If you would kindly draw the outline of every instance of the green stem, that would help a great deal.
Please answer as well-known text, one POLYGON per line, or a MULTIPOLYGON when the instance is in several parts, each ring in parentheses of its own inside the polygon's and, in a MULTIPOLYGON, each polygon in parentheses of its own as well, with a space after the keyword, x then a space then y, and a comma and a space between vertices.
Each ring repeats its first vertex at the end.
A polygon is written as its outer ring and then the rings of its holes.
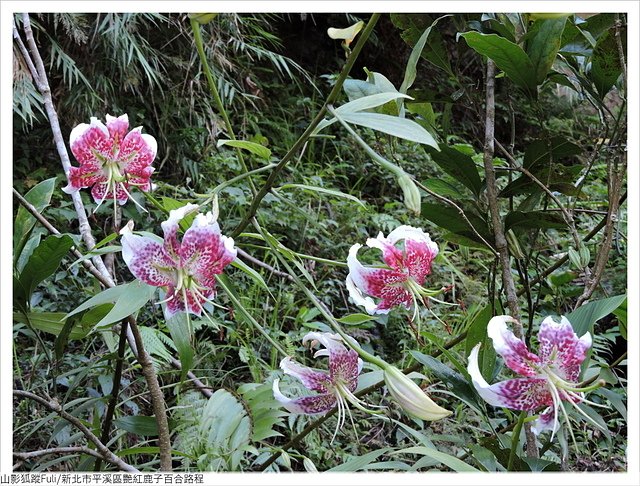
POLYGON ((371 33, 381 14, 375 13, 371 15, 367 24, 360 35, 356 45, 347 60, 336 82, 322 107, 307 128, 276 166, 263 186, 255 196, 249 209, 243 219, 231 234, 231 237, 235 238, 247 227, 255 215, 260 204, 275 182, 278 175, 292 158, 305 144, 317 126, 322 120, 327 110, 327 107, 336 100, 351 70, 363 47, 371 33))
POLYGON ((519 417, 514 429, 512 433, 512 438, 510 451, 508 460, 507 469, 509 471, 513 471, 513 464, 515 459, 520 437, 521 430, 528 412, 522 411, 519 417))
MULTIPOLYGON (((197 50, 210 91, 218 110, 224 121, 229 138, 233 140, 237 140, 228 115, 224 107, 215 82, 212 71, 209 65, 204 51, 204 47, 201 33, 200 24, 198 21, 192 18, 190 21, 197 50)), ((236 153, 241 166, 245 173, 249 172, 240 148, 236 148, 236 153)), ((248 180, 253 193, 256 194, 256 189, 251 179, 248 180)))

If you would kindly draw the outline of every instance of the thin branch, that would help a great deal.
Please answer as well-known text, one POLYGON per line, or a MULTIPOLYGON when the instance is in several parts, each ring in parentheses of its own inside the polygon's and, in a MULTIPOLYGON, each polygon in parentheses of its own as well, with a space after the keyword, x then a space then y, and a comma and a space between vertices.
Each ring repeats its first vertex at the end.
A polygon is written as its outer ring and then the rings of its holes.
POLYGON ((250 255, 243 250, 238 248, 238 254, 244 259, 256 265, 266 269, 266 270, 275 275, 284 278, 288 280, 293 281, 293 277, 289 274, 276 269, 270 265, 250 255))
MULTIPOLYGON (((22 14, 23 26, 28 47, 31 54, 31 62, 35 66, 38 77, 38 82, 37 86, 43 98, 46 113, 49 120, 54 140, 62 166, 68 177, 71 165, 69 157, 63 137, 58 118, 53 102, 51 92, 45 67, 34 38, 30 22, 29 14, 22 14)), ((87 248, 91 248, 95 247, 95 242, 83 203, 80 196, 79 192, 74 192, 71 196, 78 219, 80 232, 87 248)), ((93 259, 94 264, 102 274, 108 277, 109 275, 108 271, 100 257, 96 255, 93 259)), ((18 34, 17 39, 18 45, 22 42, 18 34)))
POLYGON ((100 453, 93 449, 83 446, 78 446, 74 447, 64 447, 52 448, 27 452, 13 452, 13 456, 24 462, 30 459, 38 458, 46 455, 57 454, 81 454, 94 456, 100 460, 104 459, 100 453))
POLYGON ((349 56, 336 82, 320 110, 304 132, 284 156, 273 170, 253 200, 247 212, 242 220, 232 233, 231 237, 236 238, 249 224, 255 215, 262 200, 270 190, 279 174, 287 164, 306 143, 314 130, 324 117, 328 106, 336 100, 354 64, 380 16, 378 13, 373 13, 363 30, 353 50, 349 56))
MULTIPOLYGON (((132 350, 136 353, 148 386, 158 430, 158 441, 160 449, 160 469, 164 471, 170 471, 172 467, 170 434, 163 394, 150 358, 146 351, 137 325, 134 318, 130 317, 127 336, 132 350)), ((71 165, 53 101, 45 67, 34 38, 28 14, 22 13, 23 27, 33 62, 38 74, 40 83, 38 87, 43 97, 45 108, 61 163, 68 178, 71 165)), ((95 240, 92 235, 86 212, 79 192, 73 192, 71 196, 78 219, 80 232, 87 248, 91 249, 95 247, 95 240)), ((96 268, 102 276, 101 282, 108 283, 107 287, 116 286, 102 259, 99 255, 92 258, 96 268)))
MULTIPOLYGON (((123 366, 125 349, 127 342, 128 321, 125 318, 121 323, 120 333, 114 373, 112 381, 111 395, 104 418, 102 427, 101 440, 103 443, 107 443, 109 439, 111 426, 120 390, 120 385, 123 366)), ((95 462, 94 471, 101 471, 101 458, 95 462)))
POLYGON ((506 157, 514 168, 529 178, 537 185, 553 200, 560 210, 567 225, 577 248, 580 246, 580 238, 577 231, 574 218, 570 211, 567 210, 562 203, 548 187, 526 168, 522 166, 518 166, 517 162, 507 150, 498 140, 494 139, 495 144, 506 157))
POLYGON ((58 414, 59 416, 79 429, 88 440, 95 445, 102 458, 107 461, 115 465, 124 471, 131 472, 139 472, 139 470, 128 464, 109 450, 79 419, 64 410, 57 401, 52 400, 50 401, 33 393, 21 390, 14 390, 13 391, 14 396, 21 398, 26 398, 35 401, 49 410, 58 414))
MULTIPOLYGON (((486 179, 487 195, 495 240, 495 245, 498 252, 502 273, 502 281, 507 300, 508 307, 511 315, 516 321, 514 325, 514 334, 521 339, 525 338, 522 327, 519 321, 519 310, 518 299, 513 278, 507 241, 504 234, 498 201, 497 184, 493 162, 494 154, 495 130, 495 65, 492 59, 487 59, 486 80, 485 132, 484 155, 483 159, 486 179)), ((531 429, 531 423, 526 423, 525 428, 528 455, 532 457, 539 457, 534 434, 531 429)))

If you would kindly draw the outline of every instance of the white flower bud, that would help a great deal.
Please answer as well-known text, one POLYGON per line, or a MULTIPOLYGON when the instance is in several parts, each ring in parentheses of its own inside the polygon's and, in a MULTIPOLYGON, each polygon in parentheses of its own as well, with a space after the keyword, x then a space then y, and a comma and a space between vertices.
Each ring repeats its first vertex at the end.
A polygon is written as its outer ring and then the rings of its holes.
POLYGON ((386 386, 393 398, 408 414, 420 419, 432 421, 441 419, 446 417, 452 413, 433 402, 423 390, 400 370, 394 366, 389 365, 384 371, 384 377, 386 386))

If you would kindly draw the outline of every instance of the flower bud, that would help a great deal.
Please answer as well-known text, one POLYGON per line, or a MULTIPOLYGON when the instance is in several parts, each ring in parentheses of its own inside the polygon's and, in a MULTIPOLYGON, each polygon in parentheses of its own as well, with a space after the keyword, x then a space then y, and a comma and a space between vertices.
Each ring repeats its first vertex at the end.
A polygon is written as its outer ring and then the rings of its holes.
POLYGON ((198 22, 199 24, 203 25, 208 23, 212 21, 218 14, 216 13, 192 13, 188 14, 189 18, 194 20, 198 22))
POLYGON ((432 421, 441 419, 453 413, 434 403, 423 390, 400 370, 394 366, 390 365, 384 369, 384 377, 386 386, 393 398, 408 414, 420 419, 432 421))
POLYGON ((403 192, 405 206, 417 215, 420 215, 421 209, 421 196, 418 188, 410 176, 403 171, 398 177, 398 182, 403 192))

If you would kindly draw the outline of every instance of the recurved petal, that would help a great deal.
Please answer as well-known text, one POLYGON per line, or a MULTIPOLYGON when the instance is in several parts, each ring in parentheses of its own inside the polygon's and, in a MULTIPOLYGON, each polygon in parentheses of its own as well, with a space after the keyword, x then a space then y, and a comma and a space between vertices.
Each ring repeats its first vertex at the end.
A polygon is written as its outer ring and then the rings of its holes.
POLYGON ((215 275, 222 273, 223 269, 236 258, 237 254, 233 239, 222 236, 218 223, 213 220, 212 212, 206 215, 198 214, 195 218, 192 225, 185 233, 180 246, 179 253, 183 267, 188 269, 190 274, 195 276, 203 285, 208 285, 215 281, 215 275))
POLYGON ((348 266, 350 271, 347 278, 347 285, 351 298, 359 305, 363 305, 369 314, 386 313, 393 307, 401 304, 409 308, 412 303, 412 295, 404 285, 409 275, 393 269, 363 267, 357 259, 357 252, 361 245, 357 244, 351 247, 347 260, 348 266), (368 299, 366 295, 377 298, 381 301, 373 307, 368 299))
POLYGON ((549 407, 536 419, 531 428, 535 435, 538 435, 546 430, 550 430, 554 433, 558 431, 559 427, 559 422, 557 419, 557 415, 554 411, 554 407, 549 407))
POLYGON ((127 133, 129 128, 129 124, 128 115, 124 114, 118 117, 114 117, 108 114, 106 116, 106 125, 109 132, 111 138, 121 140, 125 137, 127 133))
POLYGON ((272 388, 275 399, 283 405, 286 409, 292 413, 305 414, 312 415, 325 413, 334 407, 336 403, 336 397, 331 394, 321 394, 313 396, 307 396, 294 399, 291 399, 282 394, 279 389, 279 379, 274 380, 272 388))
POLYGON ((439 252, 437 244, 431 241, 428 235, 425 234, 427 241, 410 239, 405 239, 405 264, 410 274, 420 286, 423 284, 427 275, 431 272, 431 266, 433 261, 439 252))
POLYGON ((327 387, 330 383, 330 378, 327 373, 321 372, 302 365, 293 360, 289 357, 285 357, 280 364, 281 369, 287 374, 300 380, 307 389, 321 393, 327 393, 327 387))
POLYGON ((368 238, 365 244, 371 248, 376 248, 382 250, 382 260, 391 268, 399 271, 403 270, 405 266, 403 251, 395 246, 395 241, 393 241, 389 238, 385 238, 381 231, 376 238, 368 238))
POLYGON ((494 347, 497 353, 503 357, 506 365, 514 371, 525 376, 532 377, 538 375, 533 366, 540 364, 540 358, 529 351, 523 341, 517 338, 507 327, 507 322, 516 322, 511 316, 503 315, 492 317, 487 326, 487 334, 492 339, 494 347))
POLYGON ((474 387, 480 396, 488 403, 494 406, 505 407, 518 410, 533 410, 541 406, 554 404, 550 393, 546 379, 538 378, 520 378, 502 381, 490 386, 481 374, 478 364, 479 344, 473 348, 469 357, 468 368, 474 387))
POLYGON ((97 165, 102 166, 105 160, 109 158, 112 154, 113 144, 107 128, 101 121, 92 116, 90 124, 80 124, 73 129, 70 135, 70 144, 71 150, 75 157, 81 165, 89 164, 93 167, 97 165))
POLYGON ((96 166, 95 164, 86 164, 79 167, 71 167, 68 176, 69 184, 62 190, 69 194, 76 191, 81 188, 85 188, 90 187, 97 183, 107 181, 100 166, 96 166))
POLYGON ((171 210, 169 214, 169 218, 165 221, 161 223, 164 235, 165 248, 167 252, 176 262, 176 263, 180 261, 180 243, 178 242, 177 235, 180 221, 188 214, 192 212, 197 211, 198 207, 196 204, 187 204, 177 209, 171 210))
POLYGON ((121 166, 126 174, 130 174, 137 175, 151 164, 155 158, 157 151, 157 143, 154 137, 150 135, 141 133, 142 127, 137 127, 128 133, 121 142, 118 157, 121 162, 121 166))
POLYGON ((127 266, 135 277, 150 285, 157 286, 169 286, 174 284, 175 275, 173 270, 175 263, 168 259, 161 244, 150 238, 133 234, 127 225, 121 230, 122 238, 122 256, 127 266))
POLYGON ((566 317, 562 316, 559 323, 555 322, 553 318, 549 316, 542 321, 538 336, 540 358, 544 364, 553 366, 564 375, 563 378, 569 381, 575 381, 579 378, 580 367, 586 356, 587 352, 590 348, 592 343, 591 335, 587 332, 580 338, 576 335, 570 322, 566 317))

